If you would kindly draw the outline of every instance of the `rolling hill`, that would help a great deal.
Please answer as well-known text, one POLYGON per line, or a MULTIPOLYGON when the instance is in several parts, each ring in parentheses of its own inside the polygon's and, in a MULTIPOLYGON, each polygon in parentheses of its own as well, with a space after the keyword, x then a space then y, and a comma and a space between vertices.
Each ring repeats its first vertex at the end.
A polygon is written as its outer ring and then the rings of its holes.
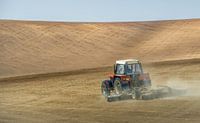
POLYGON ((179 20, 147 22, 135 22, 101 23, 89 23, 57 22, 45 22, 23 21, 0 20, 0 78, 14 76, 27 75, 32 74, 47 73, 67 71, 110 66, 118 59, 137 58, 144 62, 154 62, 167 61, 191 59, 200 59, 200 20, 198 19, 190 20, 179 20))

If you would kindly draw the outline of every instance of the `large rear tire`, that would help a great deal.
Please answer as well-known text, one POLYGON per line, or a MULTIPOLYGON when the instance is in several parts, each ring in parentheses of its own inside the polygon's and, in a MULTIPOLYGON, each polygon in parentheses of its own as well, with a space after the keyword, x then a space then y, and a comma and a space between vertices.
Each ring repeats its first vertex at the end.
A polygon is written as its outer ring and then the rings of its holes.
POLYGON ((137 100, 141 99, 141 91, 139 87, 137 87, 133 90, 135 90, 135 99, 137 100))
POLYGON ((101 89, 102 95, 107 98, 109 95, 110 97, 110 91, 106 85, 105 82, 102 82, 101 89))
POLYGON ((114 85, 115 93, 118 95, 122 94, 122 88, 120 78, 116 78, 114 82, 114 85))

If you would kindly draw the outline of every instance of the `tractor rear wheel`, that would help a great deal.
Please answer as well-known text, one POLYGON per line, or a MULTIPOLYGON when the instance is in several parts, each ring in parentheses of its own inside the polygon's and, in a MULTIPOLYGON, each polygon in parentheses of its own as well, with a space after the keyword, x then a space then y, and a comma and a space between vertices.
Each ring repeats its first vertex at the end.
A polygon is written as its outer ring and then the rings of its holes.
POLYGON ((110 92, 108 88, 104 82, 102 82, 101 89, 102 95, 107 98, 110 94, 110 92))
POLYGON ((116 78, 114 82, 114 85, 115 93, 119 95, 120 94, 122 94, 122 88, 120 78, 116 78))
POLYGON ((139 87, 136 87, 135 90, 135 99, 139 100, 141 97, 141 91, 139 87))

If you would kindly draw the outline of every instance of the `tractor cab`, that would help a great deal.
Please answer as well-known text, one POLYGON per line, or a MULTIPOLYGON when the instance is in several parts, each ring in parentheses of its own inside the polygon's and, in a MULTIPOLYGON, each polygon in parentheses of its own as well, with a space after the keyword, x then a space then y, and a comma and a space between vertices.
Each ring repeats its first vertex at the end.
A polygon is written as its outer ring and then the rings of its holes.
POLYGON ((138 74, 142 74, 143 72, 142 66, 140 62, 138 60, 134 59, 129 59, 125 60, 120 60, 116 61, 116 64, 114 66, 114 73, 116 76, 120 75, 118 76, 123 75, 129 75, 138 74))
POLYGON ((118 83, 120 80, 120 85, 123 86, 131 86, 129 85, 134 84, 133 86, 137 87, 144 86, 149 86, 151 82, 150 81, 149 75, 147 73, 143 73, 142 65, 141 64, 138 60, 134 59, 129 59, 125 60, 120 60, 116 61, 116 62, 114 66, 114 75, 112 79, 114 84, 117 79, 118 83))

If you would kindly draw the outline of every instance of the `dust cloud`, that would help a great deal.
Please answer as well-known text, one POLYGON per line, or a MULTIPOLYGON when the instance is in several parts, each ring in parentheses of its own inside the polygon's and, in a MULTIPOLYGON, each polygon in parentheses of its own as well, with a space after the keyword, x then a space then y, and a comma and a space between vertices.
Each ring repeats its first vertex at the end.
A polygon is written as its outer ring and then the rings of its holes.
POLYGON ((199 98, 200 94, 200 85, 199 81, 191 79, 191 80, 184 79, 178 78, 172 78, 168 80, 166 85, 172 88, 172 89, 181 90, 185 90, 185 94, 182 96, 189 96, 193 97, 194 96, 198 96, 199 98))

